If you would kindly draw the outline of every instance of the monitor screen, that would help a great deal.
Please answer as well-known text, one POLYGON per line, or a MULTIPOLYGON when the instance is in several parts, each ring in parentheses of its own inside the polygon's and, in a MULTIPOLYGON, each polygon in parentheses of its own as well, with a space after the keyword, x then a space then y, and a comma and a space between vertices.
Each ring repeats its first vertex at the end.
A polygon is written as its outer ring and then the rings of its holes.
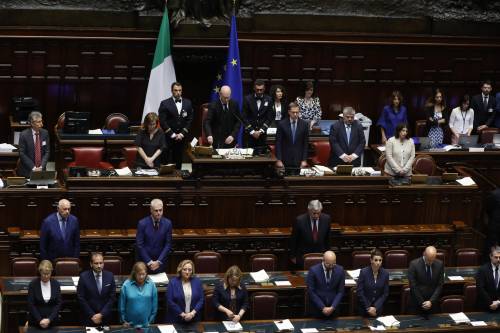
POLYGON ((65 114, 64 130, 63 128, 64 133, 87 134, 89 129, 90 123, 90 112, 84 112, 66 111, 65 114))

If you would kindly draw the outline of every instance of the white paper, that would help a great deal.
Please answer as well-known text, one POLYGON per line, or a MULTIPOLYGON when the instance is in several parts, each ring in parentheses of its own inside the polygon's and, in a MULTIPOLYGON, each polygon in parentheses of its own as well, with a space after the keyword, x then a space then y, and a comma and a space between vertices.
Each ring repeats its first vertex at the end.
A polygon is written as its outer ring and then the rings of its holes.
POLYGON ((11 152, 16 149, 16 147, 8 143, 1 143, 0 146, 0 151, 3 152, 11 152))
POLYGON ((198 142, 198 139, 197 138, 193 138, 190 144, 193 149, 197 144, 198 142))
POLYGON ((385 152, 386 148, 385 146, 378 146, 377 149, 382 152, 385 152))
POLYGON ((334 173, 332 169, 325 166, 320 165, 316 165, 312 168, 315 170, 319 173, 323 175, 333 175, 334 173))
POLYGON ((86 327, 85 330, 86 333, 100 333, 102 332, 96 329, 98 328, 92 327, 86 327))
POLYGON ((276 286, 289 286, 293 285, 289 282, 291 281, 286 280, 288 281, 276 281, 274 282, 276 286))
POLYGON ((278 321, 274 321, 274 322, 277 327, 279 331, 285 330, 289 330, 293 331, 294 330, 294 326, 292 324, 289 319, 285 319, 285 320, 278 321))
POLYGON ((358 269, 354 270, 347 270, 347 273, 354 279, 358 279, 361 269, 358 269))
POLYGON ((216 149, 216 150, 218 154, 223 156, 225 155, 234 153, 244 155, 253 155, 253 148, 232 148, 228 149, 216 149))
POLYGON ((72 278, 73 283, 76 287, 78 284, 79 280, 79 276, 75 276, 73 277, 72 278))
POLYGON ((470 177, 464 177, 464 178, 456 180, 459 183, 464 186, 471 186, 476 184, 472 178, 470 177))
POLYGON ((257 272, 251 272, 250 274, 254 281, 258 283, 265 282, 269 280, 269 276, 263 268, 262 270, 261 270, 257 272))
POLYGON ((169 281, 167 274, 164 272, 156 274, 150 274, 149 276, 154 283, 168 283, 169 281))
POLYGON ((319 331, 315 328, 301 328, 301 332, 304 333, 315 333, 319 331))
POLYGON ((101 135, 103 134, 101 129, 89 129, 88 134, 91 135, 101 135))
POLYGON ((116 172, 118 176, 132 176, 132 172, 129 167, 125 167, 120 169, 115 169, 115 173, 116 172))
POLYGON ((470 319, 462 312, 458 312, 460 313, 450 313, 449 315, 457 324, 460 323, 469 323, 470 321, 470 319))
POLYGON ((225 327, 228 332, 240 331, 244 329, 243 328, 242 325, 238 322, 228 321, 222 321, 225 327))
POLYGON ((174 326, 175 325, 158 325, 157 327, 161 333, 175 333, 177 332, 174 326))
POLYGON ((445 151, 449 151, 453 149, 459 148, 462 146, 456 145, 447 145, 442 148, 445 151))
POLYGON ((379 326, 374 327, 376 326, 367 326, 369 327, 371 331, 384 331, 386 330, 384 326, 382 325, 377 325, 379 326))
POLYGON ((271 127, 270 126, 267 130, 267 135, 275 135, 277 131, 277 128, 271 127))
POLYGON ((378 317, 376 320, 382 323, 385 327, 390 327, 397 326, 401 323, 392 315, 387 315, 389 316, 378 317))
POLYGON ((483 152, 485 151, 484 147, 470 147, 469 150, 469 152, 483 152))
POLYGON ((74 286, 62 286, 60 287, 61 291, 76 291, 76 286, 72 285, 74 286))
POLYGON ((487 326, 487 323, 483 321, 472 321, 470 322, 472 326, 487 326))
POLYGON ((356 281, 353 279, 345 279, 345 285, 350 286, 356 285, 356 281))
POLYGON ((464 278, 461 276, 448 276, 448 279, 451 281, 464 281, 464 278))
POLYGON ((353 168, 352 172, 354 176, 355 175, 359 172, 360 173, 368 174, 371 175, 377 171, 372 168, 373 167, 353 167, 353 168))
POLYGON ((158 171, 155 169, 141 169, 134 172, 138 175, 143 175, 154 176, 158 176, 158 171))

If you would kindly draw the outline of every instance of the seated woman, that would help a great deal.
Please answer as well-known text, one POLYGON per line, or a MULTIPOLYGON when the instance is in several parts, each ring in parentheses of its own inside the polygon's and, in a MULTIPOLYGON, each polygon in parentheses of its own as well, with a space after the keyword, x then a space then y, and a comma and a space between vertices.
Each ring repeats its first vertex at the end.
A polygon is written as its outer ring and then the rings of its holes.
POLYGON ((314 85, 312 81, 307 81, 304 85, 304 95, 296 98, 296 102, 299 106, 300 112, 300 118, 309 122, 309 128, 312 128, 314 124, 321 120, 322 112, 319 97, 315 96, 315 90, 314 85))
POLYGON ((119 307, 120 319, 125 327, 147 327, 154 322, 157 313, 158 303, 157 289, 154 282, 148 277, 146 264, 142 262, 136 262, 133 267, 129 278, 122 284, 119 302, 119 307))
POLYGON ((434 148, 438 146, 443 143, 444 136, 444 132, 443 127, 446 123, 448 116, 446 108, 446 103, 442 91, 438 88, 436 88, 433 93, 433 96, 428 99, 425 106, 425 111, 427 123, 428 132, 428 136, 430 139, 430 146, 434 148))
POLYGON ((407 113, 406 106, 402 105, 403 101, 403 97, 399 91, 396 90, 392 92, 391 101, 389 105, 384 106, 383 110, 377 123, 381 130, 381 141, 384 145, 390 137, 394 136, 395 129, 398 124, 403 123, 408 124, 407 113))
POLYGON ((459 135, 465 135, 470 136, 473 129, 474 111, 470 106, 470 99, 469 95, 464 95, 460 100, 460 106, 453 109, 450 116, 449 125, 452 135, 451 140, 452 144, 457 144, 459 140, 459 135))
POLYGON ((219 283, 215 288, 213 299, 213 304, 217 310, 217 320, 231 320, 235 322, 239 322, 249 307, 248 297, 248 293, 245 287, 241 283, 242 271, 236 266, 232 266, 225 272, 223 283, 219 283))
POLYGON ((59 282, 55 279, 51 279, 51 275, 53 268, 51 262, 47 260, 43 260, 39 265, 38 270, 40 274, 40 277, 36 278, 30 282, 28 289, 29 325, 44 329, 54 325, 57 321, 62 302, 60 286, 59 282))
POLYGON ((136 137, 135 143, 138 148, 138 153, 136 159, 136 166, 142 168, 153 168, 161 166, 161 159, 160 157, 163 150, 166 149, 166 143, 165 134, 158 125, 158 115, 152 112, 147 114, 144 120, 143 130, 138 133, 136 137))
POLYGON ((273 101, 272 109, 273 111, 273 119, 271 127, 276 127, 278 122, 288 117, 286 97, 286 93, 284 87, 281 85, 273 85, 270 89, 270 94, 273 101))
POLYGON ((194 263, 190 260, 184 260, 177 266, 177 272, 178 276, 169 281, 167 295, 167 323, 192 323, 200 320, 204 301, 204 293, 201 280, 194 276, 195 272, 194 263))
POLYGON ((361 269, 357 283, 356 291, 358 300, 358 306, 360 314, 365 317, 376 317, 382 315, 382 307, 388 296, 389 292, 389 274, 382 266, 382 252, 377 249, 373 249, 370 254, 370 266, 361 269))
POLYGON ((385 149, 386 159, 384 170, 385 173, 395 177, 409 177, 412 173, 412 166, 415 156, 415 146, 413 140, 408 137, 408 129, 406 124, 399 124, 396 128, 394 137, 391 137, 386 143, 385 149))

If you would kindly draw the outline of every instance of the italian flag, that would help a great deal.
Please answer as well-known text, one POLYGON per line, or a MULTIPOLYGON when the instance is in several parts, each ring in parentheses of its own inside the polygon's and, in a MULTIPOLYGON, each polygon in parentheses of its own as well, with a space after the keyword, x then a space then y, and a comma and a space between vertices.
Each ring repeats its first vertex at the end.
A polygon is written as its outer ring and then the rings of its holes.
POLYGON ((147 90, 142 119, 150 112, 158 113, 159 106, 162 100, 171 97, 171 84, 176 81, 176 77, 171 52, 171 46, 168 14, 166 6, 165 9, 158 37, 151 71, 147 90))

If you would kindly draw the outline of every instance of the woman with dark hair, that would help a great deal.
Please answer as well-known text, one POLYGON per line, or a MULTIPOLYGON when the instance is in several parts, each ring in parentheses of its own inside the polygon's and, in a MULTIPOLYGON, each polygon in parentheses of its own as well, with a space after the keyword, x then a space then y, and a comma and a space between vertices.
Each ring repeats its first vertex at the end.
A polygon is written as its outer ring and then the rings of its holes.
POLYGON ((225 273, 223 282, 218 284, 215 288, 213 299, 213 304, 217 311, 217 316, 218 320, 230 320, 234 322, 239 322, 249 307, 248 297, 248 293, 244 285, 241 284, 242 273, 238 266, 231 266, 225 273))
POLYGON ((470 99, 469 95, 463 95, 460 100, 460 105, 453 109, 450 116, 449 125, 452 135, 451 140, 453 144, 457 144, 459 140, 459 135, 465 135, 470 136, 473 129, 474 114, 474 110, 470 106, 470 99))
POLYGON ((314 85, 312 81, 306 81, 304 85, 304 95, 296 98, 296 102, 299 106, 300 112, 300 118, 304 120, 309 121, 309 128, 310 128, 321 119, 322 113, 319 97, 315 96, 315 89, 314 85))
POLYGON ((446 104, 442 91, 437 87, 433 92, 433 96, 428 99, 425 106, 425 111, 427 123, 428 131, 428 136, 430 139, 430 145, 434 148, 438 146, 443 143, 444 133, 442 126, 446 124, 447 115, 446 104))
POLYGON ((406 177, 411 176, 412 170, 412 166, 415 156, 415 148, 413 140, 409 138, 407 124, 400 124, 396 126, 395 135, 386 142, 385 155, 386 153, 386 161, 384 169, 384 172, 394 177, 406 177))
POLYGON ((164 132, 159 126, 159 119, 157 114, 153 112, 146 114, 144 121, 143 128, 136 137, 135 143, 138 149, 136 160, 136 166, 143 168, 153 168, 161 166, 160 156, 162 152, 166 147, 166 141, 164 132))
POLYGON ((273 119, 271 127, 276 127, 276 123, 288 117, 286 95, 286 91, 282 85, 273 85, 270 89, 270 94, 273 101, 272 107, 273 113, 273 119))
POLYGON ((396 90, 391 93, 391 101, 389 105, 385 105, 377 123, 381 130, 381 140, 384 145, 388 139, 394 135, 395 129, 398 124, 403 123, 408 124, 407 113, 406 106, 402 105, 403 101, 403 95, 398 91, 396 90))
POLYGON ((358 299, 358 307, 361 315, 367 317, 376 317, 382 314, 383 305, 387 298, 389 293, 389 274, 382 266, 383 255, 381 251, 377 249, 373 249, 370 254, 370 265, 361 269, 357 283, 356 291, 358 299))

